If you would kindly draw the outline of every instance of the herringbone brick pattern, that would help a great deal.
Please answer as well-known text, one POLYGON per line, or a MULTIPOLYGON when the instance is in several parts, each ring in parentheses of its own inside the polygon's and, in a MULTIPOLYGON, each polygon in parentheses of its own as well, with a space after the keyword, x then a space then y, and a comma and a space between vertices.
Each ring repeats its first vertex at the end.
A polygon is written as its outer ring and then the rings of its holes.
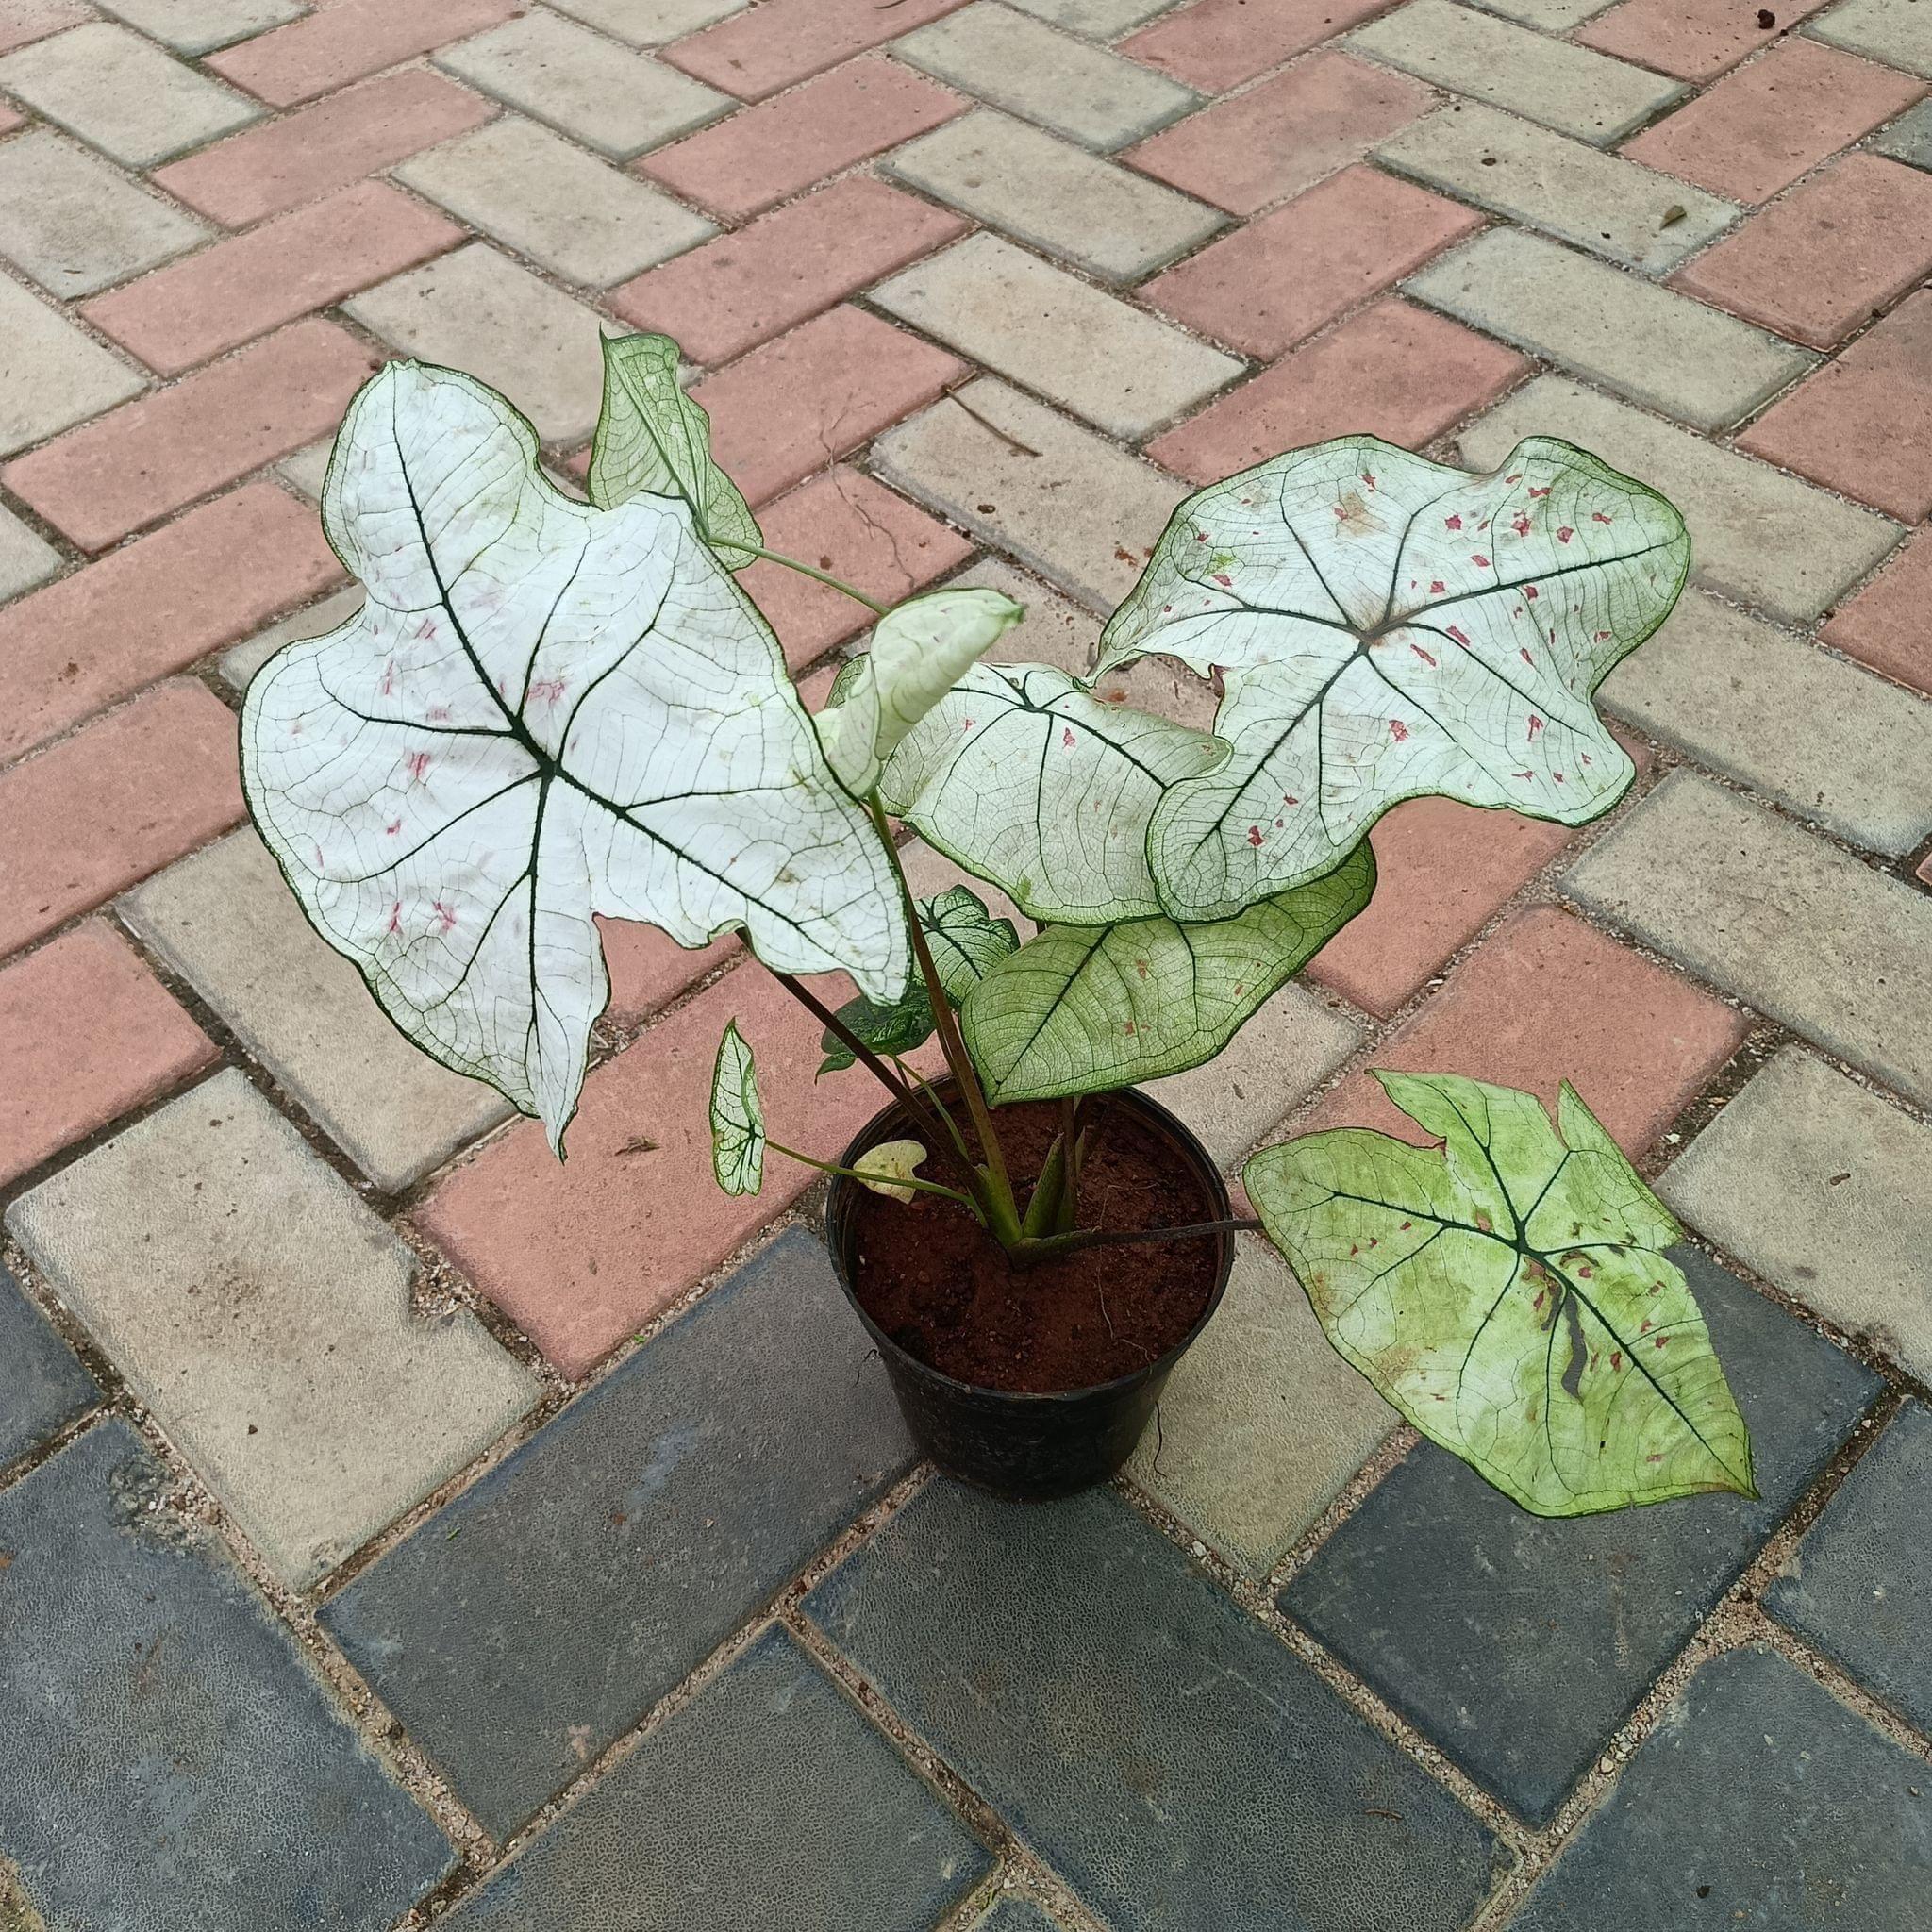
MULTIPOLYGON (((0 0, 0 1189, 27 1324, 51 1317, 251 1591, 270 1637, 323 1673, 312 1749, 375 1755, 405 1817, 328 1923, 419 1925, 458 1899, 478 1923, 564 1927, 575 1861, 625 1859, 626 1738, 689 1669, 842 1674, 932 1788, 821 1711, 825 1752, 933 1851, 931 1871, 859 1873, 841 1907, 878 1925, 974 1925, 998 1888, 1023 1890, 1074 1928, 1194 1925, 983 1763, 990 1746, 907 1687, 802 1595, 834 1530, 908 1494, 898 1453, 807 1475, 812 1534, 723 1583, 648 1696, 589 1707, 533 1692, 517 1797, 483 1798, 488 1726, 421 1670, 391 1692, 384 1662, 418 1644, 509 1656, 541 1679, 547 1642, 626 1645, 597 1577, 559 1585, 584 1626, 410 1622, 375 1584, 459 1533, 536 1539, 536 1512, 476 1481, 584 1388, 656 1390, 656 1350, 691 1440, 770 1392, 657 1331, 799 1213, 792 1185, 729 1205, 711 1190, 701 1091, 723 1021, 756 1016, 770 1112, 810 1150, 832 1153, 873 1105, 855 1078, 815 1086, 814 1031, 729 940, 692 955, 637 928, 611 931, 613 998, 565 1168, 534 1127, 404 1050, 283 895, 243 822, 231 713, 266 651, 353 608, 312 508, 335 422, 368 372, 396 354, 463 365, 507 391, 540 426, 554 475, 580 475, 599 394, 598 329, 672 332, 768 541, 891 599, 956 576, 1008 588, 1032 609, 1011 654, 1085 668, 1102 623, 1186 490, 1291 445, 1360 429, 1480 467, 1530 432, 1570 436, 1677 499, 1697 546, 1684 608, 1604 690, 1643 774, 1612 820, 1576 834, 1433 801, 1401 807, 1376 829, 1380 896, 1224 1063, 1172 1083, 1172 1100, 1230 1158, 1300 1122, 1392 1124, 1364 1069, 1440 1066, 1553 1091, 1569 1074, 1708 1242, 1874 1377, 1708 1595, 1711 1616, 1637 1672, 1586 1782, 1541 1812, 1443 1735, 1381 1660, 1313 1636, 1294 1594, 1413 1440, 1320 1352, 1277 1266, 1251 1257, 1222 1322, 1243 1332, 1171 1393, 1164 1457, 1136 1463, 1134 1530, 1081 1517, 1074 1541, 1163 1527, 1349 1706, 1450 1813, 1390 1857, 1474 1860, 1422 1923, 1504 1924, 1574 1835, 1595 1858, 1619 1827, 1595 1802, 1705 1655, 1754 1642, 1794 1655, 1926 1771, 1907 1700, 1769 1622, 1755 1601, 1840 1469, 1857 1403, 1881 1418, 1932 1377, 1924 1199, 1932 1124, 1932 22, 1924 0, 1738 6, 1589 0, 0 0), (508 1844, 565 1788, 583 1793, 513 1876, 491 1880, 508 1844), (402 1786, 457 1847, 424 1853, 402 1786), (1456 1833, 1489 1833, 1495 1873, 1456 1833)), ((762 564, 746 575, 813 702, 858 627, 836 595, 762 564)), ((0 1922, 10 1869, 50 1924, 115 1924, 112 1887, 34 1862, 0 1793, 0 1922)), ((88 1397, 37 1424, 16 1479, 48 1486, 109 1423, 88 1397)), ((581 1531, 649 1507, 655 1465, 560 1491, 581 1531)), ((791 1507, 741 1474, 676 1494, 698 1516, 791 1507)), ((701 1760, 703 1693, 641 1745, 637 1763, 701 1760)), ((644 1839, 756 1860, 673 1805, 644 1839)), ((1200 710, 1202 691, 1145 664, 1128 681, 1137 702, 1200 710)), ((1316 1889, 1298 1925, 1395 1924, 1316 1889)), ((250 1927, 308 1924, 261 1891, 250 1927)), ((741 1271, 722 1324, 761 1306, 741 1271)))

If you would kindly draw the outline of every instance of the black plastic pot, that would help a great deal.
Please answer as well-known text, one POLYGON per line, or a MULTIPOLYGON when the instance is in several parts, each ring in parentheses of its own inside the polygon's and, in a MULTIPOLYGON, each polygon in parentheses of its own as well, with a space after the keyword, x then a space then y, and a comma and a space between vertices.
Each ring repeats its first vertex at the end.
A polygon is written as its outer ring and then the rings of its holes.
MULTIPOLYGON (((922 1451, 945 1472, 1010 1500, 1041 1500, 1068 1494, 1105 1481, 1125 1461, 1144 1430, 1173 1366, 1204 1329, 1223 1299, 1234 1255, 1233 1233, 1220 1232, 1214 1288, 1201 1315, 1181 1341, 1156 1361, 1116 1380, 1075 1391, 1043 1393, 1008 1391, 974 1385, 941 1373, 909 1354, 875 1324, 853 1291, 855 1209, 864 1191, 858 1184, 835 1175, 827 1198, 826 1237, 832 1266, 842 1290, 879 1351, 906 1423, 922 1451)), ((1174 1158, 1199 1179, 1210 1220, 1229 1219, 1231 1208, 1224 1179, 1196 1137, 1167 1109, 1135 1091, 1108 1096, 1139 1113, 1174 1148, 1174 1158)), ((849 1167, 878 1142, 903 1137, 913 1124, 896 1103, 883 1110, 852 1141, 840 1164, 849 1167)))

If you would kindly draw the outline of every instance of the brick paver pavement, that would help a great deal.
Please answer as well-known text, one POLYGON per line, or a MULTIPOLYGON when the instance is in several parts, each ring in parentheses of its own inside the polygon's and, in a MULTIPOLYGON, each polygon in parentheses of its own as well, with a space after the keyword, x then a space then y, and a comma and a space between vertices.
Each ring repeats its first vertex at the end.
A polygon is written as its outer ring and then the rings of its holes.
MULTIPOLYGON (((1932 1332, 1932 6, 1904 0, 0 0, 0 1925, 69 1928, 515 1926, 519 1932, 1354 1932, 1698 1924, 1932 1932, 1932 1574, 1924 1557, 1932 1332), (1257 1242, 1117 1491, 1016 1512, 921 1469, 816 1245, 799 1168, 737 1204, 711 1191, 698 1106, 722 1020, 755 1010, 773 1112, 828 1153, 873 1107, 860 1074, 814 1088, 815 1031, 731 940, 691 955, 637 927, 610 930, 613 991, 565 1169, 494 1098, 408 1052, 296 914, 242 815, 231 716, 262 658, 356 608, 312 511, 332 425, 369 369, 400 353, 472 367, 529 411, 558 476, 580 475, 598 395, 597 327, 672 331, 769 539, 891 598, 949 579, 999 585, 1033 607, 1015 651, 1077 668, 1185 491, 1290 445, 1360 428, 1478 467, 1536 430, 1571 437, 1676 496, 1694 533, 1693 590, 1603 694, 1641 775, 1611 821, 1579 833, 1424 800, 1376 827, 1380 896, 1218 1063, 1164 1086, 1222 1158, 1307 1123, 1394 1122, 1364 1069, 1447 1067, 1552 1091, 1572 1074, 1694 1234, 1683 1255, 1757 1439, 1761 1501, 1709 1497, 1590 1523, 1535 1523, 1411 1434, 1328 1353, 1279 1258, 1257 1242)), ((850 604, 764 564, 747 575, 811 698, 858 632, 850 604)), ((1199 683, 1143 665, 1123 688, 1201 720, 1199 683)))

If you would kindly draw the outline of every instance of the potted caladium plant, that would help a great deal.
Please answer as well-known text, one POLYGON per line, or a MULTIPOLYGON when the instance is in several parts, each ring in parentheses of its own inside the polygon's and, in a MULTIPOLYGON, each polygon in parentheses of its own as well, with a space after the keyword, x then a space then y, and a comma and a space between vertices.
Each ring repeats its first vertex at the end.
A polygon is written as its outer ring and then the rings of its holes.
POLYGON ((423 1050, 541 1118, 560 1157, 608 986, 595 916, 647 921, 691 948, 733 928, 824 1026, 827 1073, 862 1068, 888 1104, 836 1162, 768 1138, 751 1041, 725 1029, 710 1107, 715 1174, 727 1191, 757 1191, 768 1158, 802 1159, 831 1174, 826 1232, 836 1272, 877 1343, 913 1432, 944 1467, 1011 1494, 1049 1495, 1102 1478, 1129 1453, 1170 1368, 1217 1306, 1240 1229, 1262 1228, 1291 1260, 1329 1339, 1408 1419, 1531 1510, 1560 1515, 1752 1483, 1749 1440, 1686 1283, 1663 1253, 1680 1230, 1571 1089, 1552 1119, 1535 1098, 1455 1076, 1378 1075, 1437 1149, 1351 1128, 1263 1149, 1243 1171, 1258 1222, 1233 1218, 1224 1183, 1192 1134, 1136 1086, 1207 1062, 1372 896, 1368 831, 1391 805, 1427 792, 1579 824, 1623 796, 1634 768, 1591 708, 1593 689, 1670 612, 1689 567, 1683 521, 1662 497, 1562 441, 1527 440, 1497 473, 1473 476, 1363 436, 1285 454, 1182 503, 1084 678, 1047 665, 981 661, 1023 612, 996 591, 944 588, 886 609, 817 568, 776 558, 870 604, 877 622, 814 719, 801 703, 774 634, 733 574, 768 552, 746 502, 710 458, 706 415, 679 389, 675 343, 638 335, 605 341, 606 394, 582 503, 541 473, 535 432, 502 397, 458 371, 392 363, 358 394, 338 437, 322 500, 328 541, 370 594, 341 629, 283 650, 250 685, 242 720, 243 780, 254 819, 310 920, 423 1050), (1123 666, 1152 652, 1221 681, 1213 732, 1134 708, 1111 690, 1123 666), (915 895, 895 845, 894 821, 1010 898, 1030 936, 965 886, 915 895), (859 993, 834 1011, 799 979, 837 969, 859 993), (936 1035, 946 1072, 930 1079, 908 1059, 936 1035))

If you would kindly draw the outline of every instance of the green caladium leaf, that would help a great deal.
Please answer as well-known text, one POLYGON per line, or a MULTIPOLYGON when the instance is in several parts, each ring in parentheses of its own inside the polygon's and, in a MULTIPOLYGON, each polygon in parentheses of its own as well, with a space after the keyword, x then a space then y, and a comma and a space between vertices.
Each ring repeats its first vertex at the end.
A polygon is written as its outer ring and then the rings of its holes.
POLYGON ((604 392, 586 484, 591 503, 602 508, 615 508, 641 492, 681 500, 690 507, 699 534, 732 570, 748 566, 762 544, 761 531, 741 493, 711 458, 708 416, 678 385, 679 347, 670 337, 649 333, 602 338, 604 392))
POLYGON ((1020 939, 1011 920, 993 916, 982 899, 962 884, 932 898, 917 900, 916 907, 930 954, 946 995, 956 1008, 999 962, 1019 949, 1020 939))
POLYGON ((1024 607, 988 588, 945 589, 906 601, 883 616, 874 626, 869 649, 842 666, 816 723, 829 765, 855 794, 864 798, 876 787, 885 761, 911 729, 982 654, 1024 616, 1024 607))
POLYGON ((878 793, 883 805, 966 869, 1001 886, 1030 917, 1045 922, 1104 924, 1160 911, 1145 851, 1148 824, 1163 790, 1211 770, 1227 758, 1227 746, 1209 734, 1094 697, 1084 683, 1049 665, 974 665, 908 734, 887 764, 878 793))
POLYGON ((1663 497, 1570 444, 1543 437, 1522 441, 1497 472, 1474 476, 1360 435, 1286 454, 1203 491, 1179 506, 1139 583, 1104 631, 1100 673, 1152 651, 1225 677, 1216 731, 1234 750, 1217 770, 1171 786, 1155 810, 1148 852, 1163 908, 1179 918, 1219 917, 1327 871, 1396 802, 1427 792, 1576 824, 1607 810, 1633 780, 1632 763, 1595 714, 1591 696, 1607 673, 1667 617, 1688 574, 1690 544, 1680 515, 1663 497))
POLYGON ((1186 1071, 1216 1056, 1245 1021, 1371 899, 1376 878, 1373 853, 1366 841, 1324 878, 1257 904, 1227 921, 1182 924, 1161 915, 1103 926, 1049 926, 986 974, 963 1004, 961 1032, 991 1099, 1002 1103, 1106 1091, 1186 1071))
POLYGON ((1270 1237, 1293 1266, 1332 1344, 1419 1429, 1535 1514, 1565 1517, 1719 1489, 1755 1497, 1749 1438, 1685 1278, 1662 1252, 1683 1233, 1567 1082, 1560 1091, 1557 1129, 1534 1096, 1455 1076, 1376 1074, 1392 1101, 1444 1144, 1428 1150, 1362 1128, 1317 1133, 1258 1153, 1247 1164, 1243 1180, 1270 1237))
MULTIPOLYGON (((959 885, 938 896, 914 902, 942 989, 956 1008, 974 985, 1002 959, 1018 949, 1020 942, 1011 920, 993 918, 986 905, 967 888, 959 885)), ((883 1007, 860 995, 839 1009, 839 1018, 864 1042, 878 1052, 904 1057, 924 1042, 935 1029, 934 1016, 923 979, 915 973, 901 1000, 883 1007)), ((827 1029, 821 1039, 825 1054, 819 1075, 851 1067, 856 1058, 847 1044, 827 1029)))
POLYGON ((757 1194, 761 1190, 766 1134, 753 1053, 733 1021, 727 1024, 715 1059, 709 1108, 715 1176, 722 1190, 732 1195, 757 1194))
POLYGON ((647 921, 690 948, 739 926, 767 966, 805 974, 842 967, 870 996, 895 999, 907 981, 908 936, 891 859, 867 814, 832 777, 769 627, 697 534, 686 505, 647 493, 606 510, 565 497, 538 470, 536 432, 497 394, 465 375, 399 362, 372 378, 349 408, 324 488, 324 526, 336 554, 370 592, 360 611, 332 633, 286 646, 249 685, 241 727, 243 787, 257 824, 313 925, 357 967, 400 1030, 446 1066, 493 1084, 560 1142, 582 1084, 591 1028, 609 991, 594 914, 647 921))

